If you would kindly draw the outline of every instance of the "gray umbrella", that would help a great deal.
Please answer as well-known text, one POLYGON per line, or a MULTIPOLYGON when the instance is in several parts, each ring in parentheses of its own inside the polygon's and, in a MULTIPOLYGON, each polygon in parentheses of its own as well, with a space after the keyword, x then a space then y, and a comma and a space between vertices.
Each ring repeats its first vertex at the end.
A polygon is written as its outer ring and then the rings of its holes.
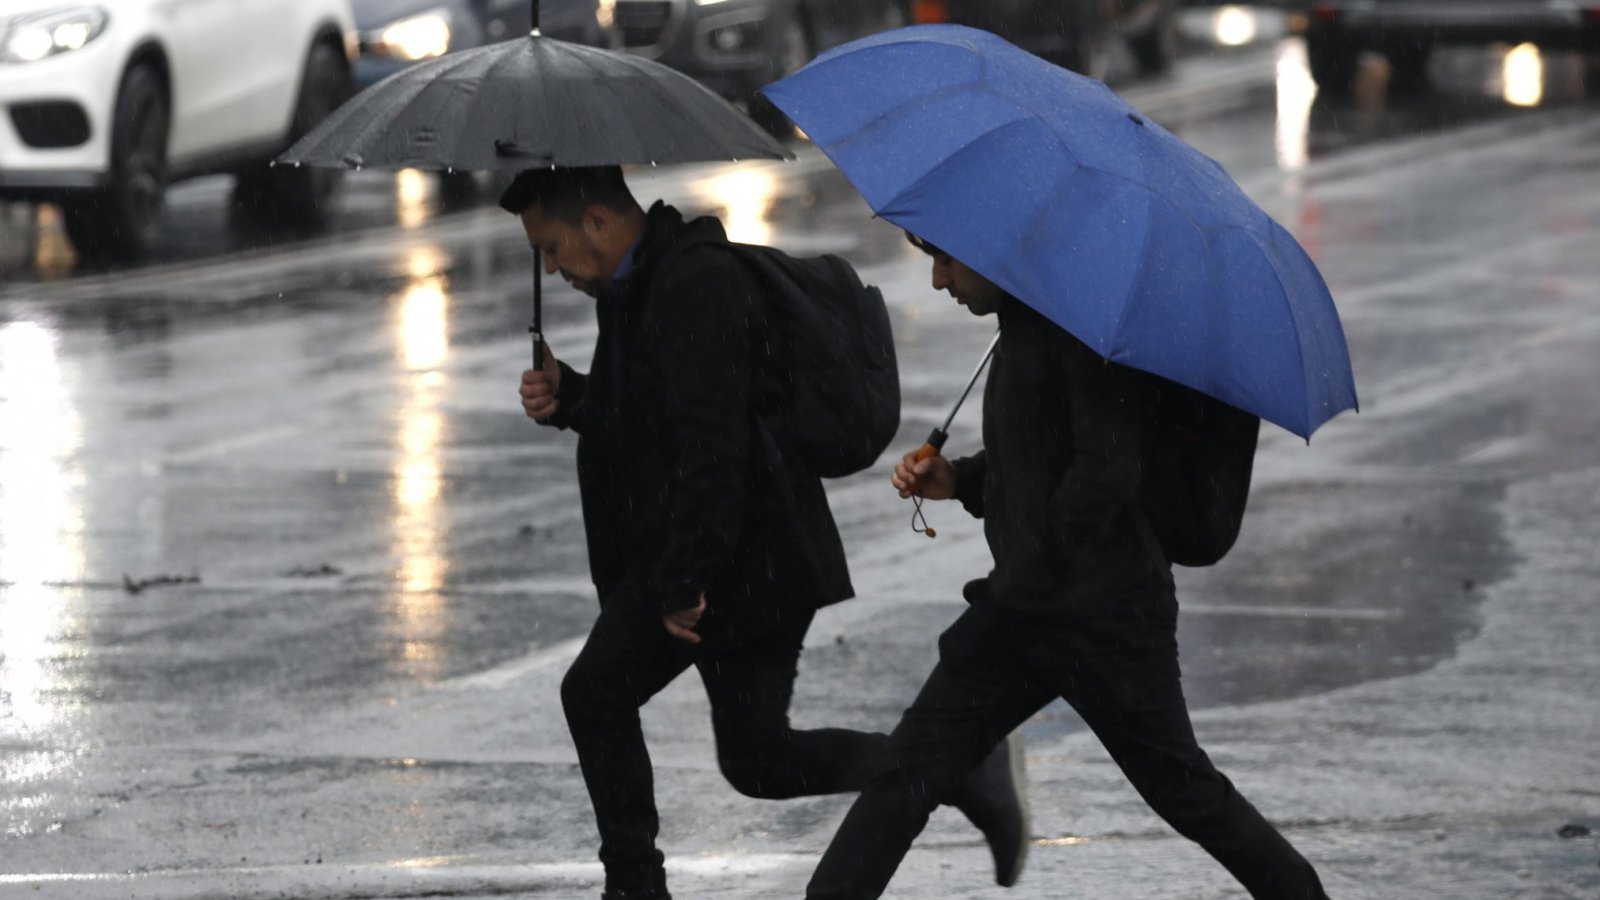
MULTIPOLYGON (((533 29, 529 36, 444 56, 402 71, 365 90, 325 119, 277 160, 279 164, 395 169, 495 170, 793 157, 741 111, 685 74, 646 59, 543 37, 538 30, 538 0, 533 0, 533 29)), ((540 261, 535 255, 534 326, 535 368, 542 368, 540 261)))

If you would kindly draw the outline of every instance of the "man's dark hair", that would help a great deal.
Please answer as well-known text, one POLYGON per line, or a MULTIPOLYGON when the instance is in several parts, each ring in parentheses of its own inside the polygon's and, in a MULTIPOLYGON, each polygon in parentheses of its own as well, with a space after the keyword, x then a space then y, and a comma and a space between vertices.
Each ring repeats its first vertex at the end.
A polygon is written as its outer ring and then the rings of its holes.
POLYGON ((618 212, 626 212, 636 207, 637 203, 626 185, 620 165, 583 167, 528 169, 520 172, 501 195, 499 205, 511 214, 520 215, 536 203, 545 215, 569 225, 578 225, 586 208, 597 204, 618 212))

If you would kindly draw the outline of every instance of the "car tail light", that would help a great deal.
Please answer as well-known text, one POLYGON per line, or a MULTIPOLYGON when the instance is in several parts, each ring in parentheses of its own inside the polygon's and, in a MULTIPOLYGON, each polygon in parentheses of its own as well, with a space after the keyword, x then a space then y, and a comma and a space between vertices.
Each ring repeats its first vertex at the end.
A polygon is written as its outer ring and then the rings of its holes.
POLYGON ((1315 5, 1312 9, 1312 17, 1317 21, 1327 23, 1337 22, 1339 16, 1337 10, 1331 7, 1322 5, 1315 5))
POLYGON ((948 4, 947 0, 913 0, 912 16, 915 23, 922 24, 930 24, 945 23, 950 20, 948 4))

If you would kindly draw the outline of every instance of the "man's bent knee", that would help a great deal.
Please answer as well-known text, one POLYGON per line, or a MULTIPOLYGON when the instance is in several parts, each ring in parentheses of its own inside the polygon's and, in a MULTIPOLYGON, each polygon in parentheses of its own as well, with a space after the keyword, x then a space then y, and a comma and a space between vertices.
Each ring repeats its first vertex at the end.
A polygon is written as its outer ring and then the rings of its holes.
POLYGON ((783 800, 808 795, 804 774, 783 755, 752 753, 747 757, 736 759, 719 756, 719 766, 727 782, 742 795, 757 799, 783 800))

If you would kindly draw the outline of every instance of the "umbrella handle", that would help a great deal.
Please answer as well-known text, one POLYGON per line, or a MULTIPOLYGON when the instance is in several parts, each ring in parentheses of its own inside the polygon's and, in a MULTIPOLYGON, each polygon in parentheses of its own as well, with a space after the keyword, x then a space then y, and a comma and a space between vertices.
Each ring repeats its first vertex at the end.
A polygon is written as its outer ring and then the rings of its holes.
POLYGON ((932 458, 939 455, 948 438, 948 432, 941 428, 934 428, 925 443, 915 452, 914 461, 919 462, 932 458))
MULTIPOLYGON (((932 429, 928 440, 912 454, 914 462, 919 462, 939 456, 942 448, 948 438, 948 432, 941 428, 932 429)), ((922 511, 922 496, 913 495, 914 509, 912 520, 913 530, 921 532, 930 538, 935 538, 937 534, 936 530, 929 526, 922 511)))

